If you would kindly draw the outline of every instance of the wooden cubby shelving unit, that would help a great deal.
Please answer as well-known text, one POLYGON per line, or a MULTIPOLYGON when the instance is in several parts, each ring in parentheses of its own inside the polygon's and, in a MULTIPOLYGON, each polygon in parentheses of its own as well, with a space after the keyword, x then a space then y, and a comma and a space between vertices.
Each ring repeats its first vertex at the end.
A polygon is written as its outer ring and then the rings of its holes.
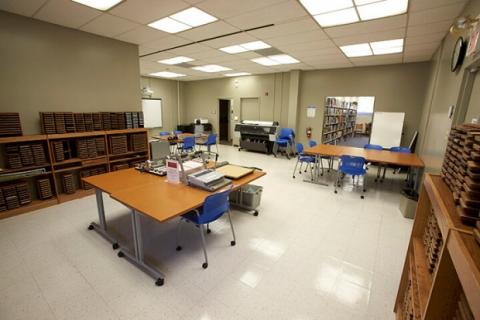
POLYGON ((455 316, 459 309, 459 300, 466 301, 462 306, 469 305, 464 312, 470 312, 474 319, 480 319, 480 246, 472 235, 473 228, 462 223, 455 209, 455 204, 452 193, 440 176, 427 174, 424 183, 420 196, 416 212, 414 223, 395 304, 396 318, 400 320, 418 319, 463 319, 455 316), (427 224, 434 217, 441 235, 441 243, 437 253, 438 257, 435 264, 435 268, 431 271, 424 241, 424 232, 428 231, 427 224), (410 312, 405 311, 408 304, 410 312))
POLYGON ((353 102, 349 102, 335 99, 335 103, 325 104, 324 121, 322 135, 322 143, 327 144, 335 144, 342 139, 344 140, 348 137, 353 137, 355 132, 355 128, 357 112, 357 104, 353 102))
POLYGON ((0 166, 6 167, 6 160, 4 146, 10 144, 24 144, 41 143, 45 150, 47 161, 44 165, 39 165, 25 166, 21 168, 0 170, 0 174, 19 172, 35 169, 44 168, 46 172, 36 176, 18 179, 6 182, 0 182, 0 185, 6 185, 14 183, 17 181, 28 181, 29 183, 32 200, 29 204, 23 205, 17 208, 4 211, 0 211, 0 219, 36 210, 64 202, 90 195, 94 193, 94 188, 86 190, 81 187, 80 177, 80 173, 84 170, 103 167, 105 172, 109 172, 115 170, 115 164, 131 165, 133 162, 144 161, 150 158, 148 143, 148 131, 144 128, 129 129, 58 134, 40 135, 29 135, 13 137, 0 138, 0 166), (82 139, 85 138, 103 138, 105 152, 94 157, 82 158, 78 158, 76 147, 77 139, 82 139), (40 177, 49 177, 52 190, 52 197, 48 199, 42 200, 38 198, 34 181, 40 177), (110 138, 115 135, 127 135, 128 151, 120 154, 111 154, 110 138), (76 189, 74 193, 66 194, 62 187, 61 178, 64 173, 74 173, 75 179, 76 189), (63 145, 69 148, 68 155, 64 160, 56 161, 55 154, 53 148, 53 143, 62 141, 63 145), (144 134, 145 138, 145 150, 132 150, 131 140, 130 137, 134 134, 144 134))

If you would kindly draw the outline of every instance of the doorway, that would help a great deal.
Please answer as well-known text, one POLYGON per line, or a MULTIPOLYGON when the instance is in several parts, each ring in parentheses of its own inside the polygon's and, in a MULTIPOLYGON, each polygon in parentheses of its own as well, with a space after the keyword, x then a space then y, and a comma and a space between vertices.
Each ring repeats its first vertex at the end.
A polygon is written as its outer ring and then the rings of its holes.
POLYGON ((224 99, 219 99, 219 142, 222 144, 231 144, 231 141, 229 136, 230 126, 230 100, 224 99))

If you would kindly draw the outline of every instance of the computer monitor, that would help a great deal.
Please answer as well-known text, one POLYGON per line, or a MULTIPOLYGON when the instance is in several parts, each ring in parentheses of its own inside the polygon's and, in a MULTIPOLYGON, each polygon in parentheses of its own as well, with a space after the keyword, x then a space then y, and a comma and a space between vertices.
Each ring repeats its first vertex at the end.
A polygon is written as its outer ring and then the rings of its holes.
POLYGON ((151 141, 150 144, 151 156, 151 160, 153 161, 157 161, 161 160, 170 155, 170 143, 167 141, 151 141))

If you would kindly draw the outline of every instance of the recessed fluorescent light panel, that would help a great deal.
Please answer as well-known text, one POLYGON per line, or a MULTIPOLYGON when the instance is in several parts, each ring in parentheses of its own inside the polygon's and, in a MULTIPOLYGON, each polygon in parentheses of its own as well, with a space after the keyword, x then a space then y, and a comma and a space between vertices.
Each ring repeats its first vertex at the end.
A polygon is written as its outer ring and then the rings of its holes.
POLYGON ((370 56, 373 54, 371 49, 368 43, 364 43, 360 44, 350 45, 345 46, 341 46, 340 48, 344 53, 347 57, 357 57, 370 56))
POLYGON ((375 42, 356 44, 352 45, 342 46, 340 48, 344 53, 348 57, 361 57, 375 55, 383 55, 388 54, 401 53, 403 50, 404 39, 395 39, 393 40, 379 41, 375 42))
POLYGON ((187 62, 193 61, 194 59, 188 57, 182 56, 177 56, 177 57, 166 59, 158 61, 159 63, 171 65, 179 64, 187 62))
POLYGON ((408 6, 408 0, 322 0, 299 0, 305 8, 322 27, 329 27, 362 21, 376 19, 406 13, 408 6))
POLYGON ((225 74, 225 76, 230 77, 244 76, 251 75, 251 73, 245 72, 238 72, 236 73, 231 73, 225 74))
POLYGON ((111 8, 119 3, 123 1, 124 0, 71 0, 74 2, 87 6, 103 11, 105 11, 111 8))
POLYGON ((301 62, 292 57, 288 55, 284 54, 281 55, 275 55, 264 57, 252 59, 250 60, 252 61, 259 64, 266 66, 271 66, 285 64, 290 64, 297 63, 301 62))
POLYGON ((181 74, 173 72, 165 71, 160 72, 150 73, 150 75, 155 77, 172 78, 187 76, 185 74, 181 74))
POLYGON ((394 40, 381 41, 375 42, 371 42, 370 45, 373 51, 374 56, 375 55, 379 55, 388 54, 401 53, 403 50, 404 39, 396 39, 394 40))
POLYGON ((217 72, 232 70, 229 68, 218 65, 205 65, 203 66, 193 67, 192 69, 204 72, 212 73, 217 72))
POLYGON ((148 25, 153 28, 166 32, 171 33, 175 33, 210 23, 219 19, 195 7, 191 7, 191 8, 184 10, 165 18, 163 18, 149 24, 148 25))
POLYGON ((264 49, 272 47, 266 43, 262 41, 254 41, 252 42, 244 43, 239 45, 235 45, 222 48, 219 49, 219 50, 232 54, 240 53, 248 51, 250 51, 264 49))

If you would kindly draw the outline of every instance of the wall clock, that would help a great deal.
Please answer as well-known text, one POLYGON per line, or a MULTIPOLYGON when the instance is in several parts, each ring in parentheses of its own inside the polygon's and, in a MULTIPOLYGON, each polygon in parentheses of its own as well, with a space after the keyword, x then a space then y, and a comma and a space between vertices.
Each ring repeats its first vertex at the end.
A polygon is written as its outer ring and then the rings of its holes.
POLYGON ((466 50, 466 43, 463 37, 459 37, 456 43, 455 44, 451 59, 451 71, 454 72, 459 69, 463 62, 465 56, 466 50))

